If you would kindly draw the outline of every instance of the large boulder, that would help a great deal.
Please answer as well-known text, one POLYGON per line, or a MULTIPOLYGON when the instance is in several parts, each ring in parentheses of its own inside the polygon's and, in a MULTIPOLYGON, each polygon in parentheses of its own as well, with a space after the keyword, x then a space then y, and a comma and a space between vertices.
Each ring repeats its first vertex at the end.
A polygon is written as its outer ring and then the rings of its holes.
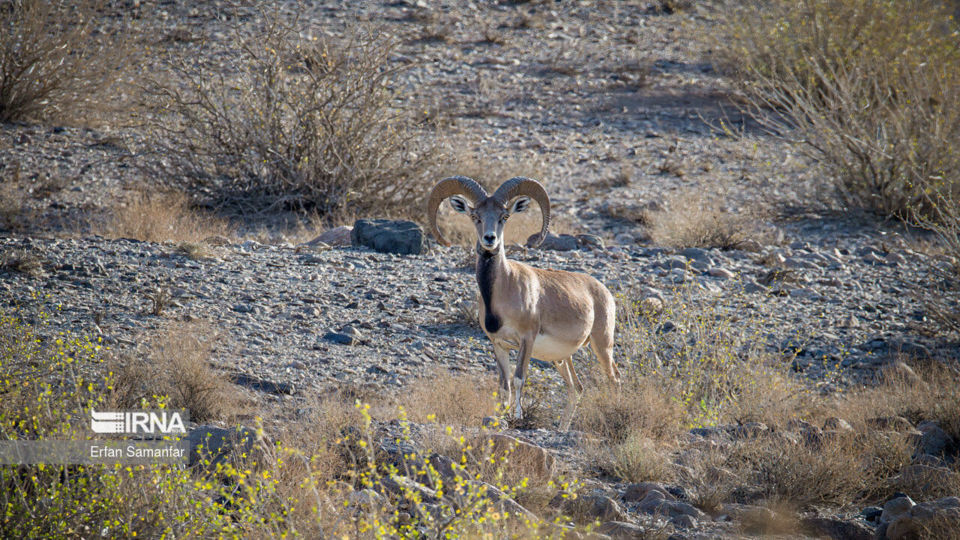
POLYGON ((422 254, 426 248, 425 236, 421 227, 412 221, 376 219, 362 219, 356 221, 351 232, 351 240, 354 246, 371 248, 379 252, 406 255, 422 254))
MULTIPOLYGON (((889 540, 895 540, 920 537, 939 538, 950 537, 960 529, 960 497, 947 497, 914 505, 900 504, 897 513, 888 515, 887 506, 883 507, 886 518, 880 518, 883 523, 880 527, 885 527, 883 537, 889 540)), ((887 503, 889 505, 899 500, 895 499, 887 503)), ((910 499, 907 497, 900 497, 899 499, 910 499)))

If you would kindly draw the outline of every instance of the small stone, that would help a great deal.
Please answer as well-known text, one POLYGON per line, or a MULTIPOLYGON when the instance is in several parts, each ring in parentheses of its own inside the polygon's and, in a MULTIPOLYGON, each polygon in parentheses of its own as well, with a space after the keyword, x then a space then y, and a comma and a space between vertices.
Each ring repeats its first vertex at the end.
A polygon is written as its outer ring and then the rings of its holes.
POLYGON ((635 239, 633 235, 629 233, 619 233, 614 238, 614 242, 620 245, 625 246, 630 246, 635 244, 635 239))
POLYGON ((747 293, 766 293, 769 289, 765 286, 759 284, 752 278, 748 278, 744 280, 744 291, 747 293))
POLYGON ((922 422, 916 428, 922 433, 919 444, 919 451, 925 454, 936 456, 942 456, 952 451, 956 448, 956 441, 947 433, 935 423, 931 422, 922 422))
POLYGON ((682 514, 675 517, 670 521, 677 526, 684 529, 692 529, 697 527, 697 520, 693 516, 686 514, 682 514))
POLYGON ((323 339, 332 343, 343 345, 353 345, 356 340, 352 336, 341 333, 331 332, 327 332, 323 337, 323 339))
POLYGON ((578 234, 576 237, 581 247, 584 247, 592 249, 605 249, 605 244, 602 238, 596 235, 590 234, 578 234))
POLYGON ((639 483, 630 484, 626 489, 622 497, 624 501, 631 502, 637 502, 642 500, 651 492, 660 492, 664 499, 670 498, 667 489, 663 485, 653 482, 641 482, 639 483))
POLYGON ((306 246, 312 246, 321 243, 331 246, 349 246, 352 242, 352 226, 340 226, 335 228, 325 231, 310 241, 305 243, 306 246))
POLYGON ((597 527, 596 532, 611 538, 618 539, 624 539, 643 538, 648 535, 648 531, 642 527, 635 524, 623 521, 608 521, 597 527))
POLYGON ((828 417, 824 422, 823 429, 826 430, 845 431, 850 432, 854 431, 852 426, 845 420, 841 418, 833 417, 828 417))
POLYGON ((870 522, 875 522, 879 521, 881 515, 883 510, 882 508, 875 506, 871 506, 863 509, 860 514, 864 519, 870 522))
POLYGON ((664 304, 661 299, 653 296, 649 296, 641 300, 640 307, 641 313, 642 313, 648 316, 653 316, 662 313, 664 309, 664 304))
POLYGON ((211 468, 227 459, 229 455, 235 452, 239 455, 249 455, 257 439, 256 431, 241 426, 231 429, 208 425, 201 425, 189 431, 185 438, 190 446, 189 463, 190 467, 200 463, 211 468))
POLYGON ((710 276, 722 279, 731 279, 735 277, 734 273, 724 268, 718 267, 712 267, 707 270, 707 272, 710 276))
POLYGON ((874 252, 870 252, 861 258, 864 263, 876 266, 885 264, 885 260, 876 255, 874 252))

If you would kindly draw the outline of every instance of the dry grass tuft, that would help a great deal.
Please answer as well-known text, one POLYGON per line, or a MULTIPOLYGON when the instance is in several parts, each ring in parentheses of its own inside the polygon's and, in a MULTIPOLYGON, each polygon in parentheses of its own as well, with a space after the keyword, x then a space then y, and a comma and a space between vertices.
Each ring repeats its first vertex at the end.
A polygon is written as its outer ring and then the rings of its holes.
POLYGON ((172 192, 163 194, 140 194, 122 206, 114 210, 114 214, 100 230, 100 234, 112 238, 130 238, 143 241, 156 242, 178 242, 193 245, 201 244, 206 239, 214 236, 229 237, 233 236, 233 229, 228 220, 194 208, 185 194, 172 192))
POLYGON ((927 309, 944 333, 960 334, 960 203, 960 196, 948 196, 936 193, 927 194, 930 203, 937 215, 930 219, 919 219, 919 225, 933 232, 948 259, 947 261, 934 261, 928 270, 931 276, 920 285, 920 295, 927 309))
POLYGON ((672 479, 672 473, 669 449, 638 433, 631 433, 621 442, 612 445, 607 449, 599 451, 600 469, 626 482, 668 481, 672 479))
POLYGON ((861 433, 825 437, 821 444, 806 444, 770 435, 745 440, 734 446, 725 463, 745 480, 740 490, 769 501, 785 501, 805 507, 824 504, 843 505, 852 501, 879 500, 893 493, 891 481, 901 468, 909 464, 913 449, 906 435, 887 432, 868 431, 861 433))
POLYGON ((683 416, 683 411, 677 402, 659 388, 653 379, 638 377, 631 374, 626 376, 622 382, 622 390, 619 396, 613 397, 609 388, 604 385, 586 385, 575 422, 577 428, 596 435, 605 441, 615 444, 623 443, 636 436, 660 441, 669 440, 680 432, 683 416))
POLYGON ((720 196, 708 198, 695 191, 686 191, 668 198, 662 211, 645 211, 642 216, 643 221, 649 224, 649 233, 656 244, 679 248, 690 247, 736 249, 743 245, 747 240, 754 239, 760 233, 756 225, 760 216, 757 210, 735 212, 726 208, 720 196))
POLYGON ((183 408, 189 410, 191 420, 201 422, 211 420, 225 420, 243 411, 243 405, 237 398, 237 391, 224 374, 211 367, 210 360, 214 344, 218 338, 206 324, 193 323, 170 327, 161 335, 148 339, 133 353, 121 359, 116 360, 114 389, 112 395, 113 405, 119 408, 132 408, 147 407, 155 402, 158 396, 166 396, 166 405, 172 408, 183 408))
POLYGON ((42 0, 23 0, 0 4, 0 122, 27 121, 42 119, 73 120, 86 113, 102 109, 113 94, 110 90, 133 62, 123 27, 100 15, 107 2, 100 0, 85 0, 73 3, 42 0))
POLYGON ((404 408, 409 419, 415 422, 437 422, 443 425, 476 427, 480 425, 481 419, 495 414, 496 404, 496 377, 473 375, 457 375, 445 370, 436 370, 424 378, 418 379, 402 397, 400 403, 404 408))

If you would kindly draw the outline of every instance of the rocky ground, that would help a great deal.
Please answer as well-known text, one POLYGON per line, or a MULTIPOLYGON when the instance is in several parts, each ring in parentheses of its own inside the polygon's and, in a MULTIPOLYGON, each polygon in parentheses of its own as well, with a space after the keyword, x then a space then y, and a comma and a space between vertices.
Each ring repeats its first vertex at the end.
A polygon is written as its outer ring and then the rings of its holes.
MULTIPOLYGON (((681 296, 763 324, 763 348, 823 392, 875 380, 879 371, 901 357, 933 357, 955 362, 960 354, 957 344, 936 335, 916 291, 934 285, 929 268, 945 262, 919 233, 834 210, 815 197, 816 170, 777 141, 762 134, 728 105, 729 83, 709 65, 708 47, 690 36, 710 30, 701 10, 666 15, 652 3, 568 3, 350 2, 312 2, 302 17, 318 32, 339 33, 351 20, 369 21, 401 36, 404 44, 395 62, 415 64, 402 81, 407 91, 446 118, 445 134, 460 160, 542 177, 565 229, 594 236, 570 250, 513 248, 510 257, 533 265, 589 273, 628 299, 656 298, 667 303, 681 296), (759 231, 737 249, 669 248, 653 244, 643 220, 626 218, 634 208, 670 211, 671 195, 687 191, 715 193, 728 213, 761 206, 768 210, 759 231), (713 127, 723 119, 744 137, 723 137, 713 127)), ((265 239, 213 238, 200 250, 179 244, 103 238, 90 228, 135 191, 163 181, 144 177, 136 166, 142 135, 133 127, 80 128, 6 124, 0 127, 0 173, 24 204, 19 219, 0 240, 0 304, 32 311, 42 304, 61 306, 49 329, 95 334, 117 350, 134 350, 147 336, 178 321, 206 320, 225 338, 214 352, 214 362, 257 400, 305 399, 347 386, 397 393, 437 368, 496 377, 489 343, 471 318, 475 291, 471 249, 430 245, 422 255, 396 255, 336 242, 297 244, 278 231, 265 239)), ((597 516, 612 524, 605 533, 627 536, 665 527, 685 537, 735 536, 750 510, 733 505, 714 516, 688 505, 683 486, 620 484, 592 480, 597 516)), ((170 47, 192 47, 194 35, 224 38, 219 3, 162 2, 154 9, 135 1, 130 9, 170 47)), ((584 470, 576 435, 539 429, 507 431, 541 446, 570 470, 584 470)), ((865 516, 833 515, 827 525, 807 523, 807 534, 841 537, 870 536, 877 524, 893 521, 895 509, 865 516)), ((535 363, 531 377, 561 380, 551 367, 535 363)), ((588 372, 593 359, 581 354, 576 360, 588 372)), ((662 321, 664 333, 683 321, 662 321)))

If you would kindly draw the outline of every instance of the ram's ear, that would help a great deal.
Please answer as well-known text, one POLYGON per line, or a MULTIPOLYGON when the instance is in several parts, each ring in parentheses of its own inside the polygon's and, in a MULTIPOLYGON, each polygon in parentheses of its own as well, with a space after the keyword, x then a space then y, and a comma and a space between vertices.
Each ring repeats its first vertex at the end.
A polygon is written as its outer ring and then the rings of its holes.
POLYGON ((449 198, 449 204, 453 210, 459 213, 466 213, 472 210, 472 206, 471 206, 466 199, 458 195, 454 195, 449 198))
POLYGON ((519 213, 526 212, 530 207, 531 198, 526 196, 521 196, 516 199, 511 206, 510 211, 511 214, 515 213, 519 213))

